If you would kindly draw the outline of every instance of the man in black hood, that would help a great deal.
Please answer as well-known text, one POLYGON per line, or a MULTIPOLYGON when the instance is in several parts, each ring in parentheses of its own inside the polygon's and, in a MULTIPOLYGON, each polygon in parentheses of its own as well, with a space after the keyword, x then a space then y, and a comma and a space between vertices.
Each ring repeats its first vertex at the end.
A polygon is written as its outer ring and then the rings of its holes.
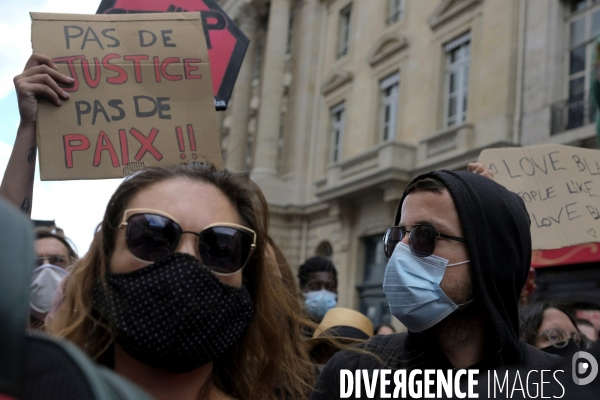
POLYGON ((324 368, 311 399, 339 399, 341 369, 431 369, 446 370, 472 368, 486 370, 511 366, 540 369, 560 359, 519 341, 518 298, 527 278, 531 259, 531 243, 529 215, 521 198, 492 180, 471 172, 442 170, 420 175, 407 186, 397 211, 394 227, 389 229, 384 238, 386 254, 390 259, 386 271, 384 288, 392 313, 408 327, 408 333, 374 337, 363 348, 376 354, 379 359, 353 350, 338 353, 324 368))

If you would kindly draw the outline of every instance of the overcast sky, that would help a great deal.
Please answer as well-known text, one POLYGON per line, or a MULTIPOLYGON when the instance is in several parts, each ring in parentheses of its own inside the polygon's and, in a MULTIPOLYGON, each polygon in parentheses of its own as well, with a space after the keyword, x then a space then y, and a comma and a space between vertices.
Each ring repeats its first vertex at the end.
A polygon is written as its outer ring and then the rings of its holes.
MULTIPOLYGON (((42 12, 95 14, 101 0, 9 0, 2 2, 2 12, 0 16, 0 54, 0 172, 3 176, 13 145, 19 120, 17 101, 12 78, 21 72, 31 53, 31 26, 29 11, 42 12)), ((87 251, 96 225, 100 222, 109 199, 121 180, 104 180, 40 182, 38 166, 35 179, 32 218, 54 220, 75 243, 81 256, 87 251)))

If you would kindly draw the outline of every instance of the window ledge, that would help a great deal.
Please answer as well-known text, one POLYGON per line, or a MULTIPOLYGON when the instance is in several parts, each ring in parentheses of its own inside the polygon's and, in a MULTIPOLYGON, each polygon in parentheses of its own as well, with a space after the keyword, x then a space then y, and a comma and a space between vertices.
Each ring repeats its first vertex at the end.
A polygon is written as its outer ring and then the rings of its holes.
POLYGON ((439 131, 434 134, 427 137, 420 141, 419 152, 419 160, 424 160, 458 149, 467 149, 472 143, 475 137, 474 126, 469 123, 464 123, 459 125, 453 126, 439 131))

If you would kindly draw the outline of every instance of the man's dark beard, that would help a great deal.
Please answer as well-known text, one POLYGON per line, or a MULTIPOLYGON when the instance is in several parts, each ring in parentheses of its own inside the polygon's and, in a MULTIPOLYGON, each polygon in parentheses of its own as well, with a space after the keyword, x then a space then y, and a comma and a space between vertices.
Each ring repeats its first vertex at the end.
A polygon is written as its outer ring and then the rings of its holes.
POLYGON ((472 302, 460 307, 450 315, 434 327, 434 333, 438 339, 442 348, 447 348, 461 346, 473 340, 480 331, 475 328, 484 326, 484 315, 482 306, 483 302, 481 298, 476 297, 472 302))

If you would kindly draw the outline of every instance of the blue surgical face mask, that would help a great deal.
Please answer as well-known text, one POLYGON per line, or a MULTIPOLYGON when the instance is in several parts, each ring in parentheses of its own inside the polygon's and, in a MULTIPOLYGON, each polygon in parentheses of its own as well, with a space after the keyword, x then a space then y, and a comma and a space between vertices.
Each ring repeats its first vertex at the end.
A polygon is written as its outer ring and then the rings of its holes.
POLYGON ((412 332, 421 332, 434 326, 445 318, 459 307, 440 289, 440 283, 448 266, 453 266, 468 263, 470 260, 452 264, 448 264, 448 260, 433 255, 426 257, 418 257, 412 254, 409 246, 403 243, 398 243, 388 263, 385 274, 383 288, 389 304, 391 312, 398 319, 412 332))
POLYGON ((318 323, 322 320, 324 316, 330 309, 335 307, 337 303, 337 294, 323 289, 318 291, 304 292, 305 300, 305 305, 308 312, 314 320, 315 319, 318 323))

